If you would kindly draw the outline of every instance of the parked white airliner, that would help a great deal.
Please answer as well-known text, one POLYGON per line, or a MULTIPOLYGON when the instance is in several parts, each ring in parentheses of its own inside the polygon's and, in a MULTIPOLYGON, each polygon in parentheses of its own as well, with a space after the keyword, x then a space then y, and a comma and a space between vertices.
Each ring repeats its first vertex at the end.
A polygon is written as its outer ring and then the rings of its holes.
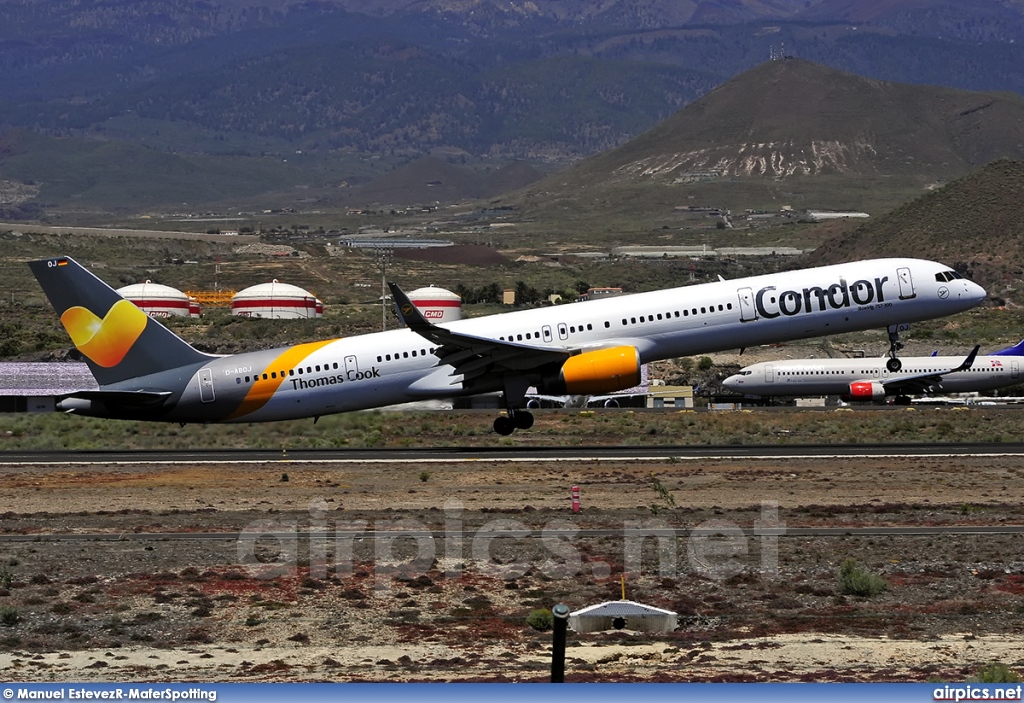
POLYGON ((528 387, 552 395, 594 395, 628 388, 638 384, 641 364, 657 360, 787 340, 882 327, 945 316, 971 308, 985 299, 985 290, 939 263, 914 259, 870 260, 508 313, 437 324, 427 321, 397 286, 391 284, 397 311, 407 328, 228 356, 214 356, 198 351, 129 302, 69 257, 54 257, 29 264, 77 348, 84 355, 100 389, 74 392, 59 400, 59 409, 91 416, 188 422, 256 422, 311 417, 427 399, 502 392, 508 413, 496 419, 494 429, 503 435, 532 426, 533 416, 522 408, 528 387))
POLYGON ((748 396, 769 397, 796 397, 836 395, 847 401, 879 401, 893 395, 896 404, 909 405, 911 395, 977 392, 992 390, 1021 383, 1021 359, 1024 355, 1024 341, 1014 346, 985 356, 977 356, 978 346, 965 358, 945 356, 903 357, 901 372, 889 372, 885 358, 833 359, 810 359, 763 362, 746 367, 723 381, 723 387, 748 396))

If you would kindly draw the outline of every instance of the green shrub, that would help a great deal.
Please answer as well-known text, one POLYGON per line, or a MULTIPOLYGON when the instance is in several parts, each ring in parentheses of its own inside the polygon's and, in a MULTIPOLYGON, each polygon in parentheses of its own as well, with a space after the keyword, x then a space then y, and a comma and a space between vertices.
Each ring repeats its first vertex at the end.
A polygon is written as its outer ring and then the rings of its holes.
POLYGON ((1018 683, 1022 681, 1021 675, 1016 671, 1001 663, 989 663, 979 670, 974 680, 980 683, 1018 683))
POLYGON ((542 608, 536 609, 530 612, 526 619, 526 623, 535 630, 540 631, 546 631, 551 629, 553 622, 553 618, 551 610, 542 608))
POLYGON ((875 596, 887 589, 887 583, 884 578, 871 572, 857 564, 856 560, 851 558, 843 561, 840 567, 838 578, 839 589, 842 594, 866 597, 875 596))
POLYGON ((20 616, 18 612, 15 608, 9 606, 0 607, 0 625, 11 627, 15 626, 20 621, 20 616))

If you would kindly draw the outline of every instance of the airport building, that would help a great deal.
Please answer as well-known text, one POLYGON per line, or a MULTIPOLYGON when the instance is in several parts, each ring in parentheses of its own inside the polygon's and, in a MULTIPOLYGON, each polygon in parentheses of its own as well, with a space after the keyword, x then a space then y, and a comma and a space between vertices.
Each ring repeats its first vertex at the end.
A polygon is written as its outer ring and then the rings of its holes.
POLYGON ((259 284, 240 290, 232 297, 231 304, 232 315, 238 316, 277 319, 305 319, 323 317, 323 303, 311 293, 297 286, 282 283, 275 279, 269 283, 259 284))
POLYGON ((179 290, 169 286, 154 283, 148 280, 143 283, 129 285, 116 290, 120 295, 134 304, 152 317, 165 317, 177 316, 198 318, 200 314, 200 307, 198 301, 179 290))

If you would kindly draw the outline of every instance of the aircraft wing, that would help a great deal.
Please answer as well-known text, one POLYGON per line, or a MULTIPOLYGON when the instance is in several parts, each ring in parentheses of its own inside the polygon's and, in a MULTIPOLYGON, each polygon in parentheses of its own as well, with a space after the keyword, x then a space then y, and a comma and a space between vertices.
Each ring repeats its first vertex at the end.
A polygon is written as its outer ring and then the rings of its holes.
POLYGON ((520 374, 536 371, 547 365, 560 364, 578 352, 527 345, 459 333, 429 322, 401 289, 394 282, 389 284, 399 319, 413 331, 439 346, 434 353, 440 360, 438 365, 449 365, 453 367, 452 376, 463 376, 463 385, 468 388, 475 379, 487 376, 500 376, 507 373, 520 374))
POLYGON ((980 348, 978 344, 959 366, 943 371, 937 371, 921 374, 897 376, 881 381, 888 395, 924 393, 929 391, 931 387, 941 382, 944 376, 949 374, 967 370, 972 366, 980 348))

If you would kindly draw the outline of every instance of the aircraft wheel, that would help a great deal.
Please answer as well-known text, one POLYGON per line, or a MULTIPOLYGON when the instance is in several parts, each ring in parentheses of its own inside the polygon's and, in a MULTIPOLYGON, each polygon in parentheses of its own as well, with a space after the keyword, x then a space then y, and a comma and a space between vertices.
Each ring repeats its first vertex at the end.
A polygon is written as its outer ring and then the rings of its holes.
POLYGON ((895 397, 894 404, 900 406, 907 406, 911 405, 911 398, 908 396, 904 396, 900 395, 895 397))
POLYGON ((515 428, 524 430, 529 429, 534 425, 534 418, 531 412, 525 411, 519 411, 515 413, 513 420, 515 428))
POLYGON ((515 429, 515 424, 512 419, 503 415, 496 418, 493 424, 494 431, 499 434, 505 436, 511 435, 515 429))
POLYGON ((889 371, 894 373, 900 371, 902 367, 902 362, 897 358, 891 358, 886 362, 886 366, 889 371))

